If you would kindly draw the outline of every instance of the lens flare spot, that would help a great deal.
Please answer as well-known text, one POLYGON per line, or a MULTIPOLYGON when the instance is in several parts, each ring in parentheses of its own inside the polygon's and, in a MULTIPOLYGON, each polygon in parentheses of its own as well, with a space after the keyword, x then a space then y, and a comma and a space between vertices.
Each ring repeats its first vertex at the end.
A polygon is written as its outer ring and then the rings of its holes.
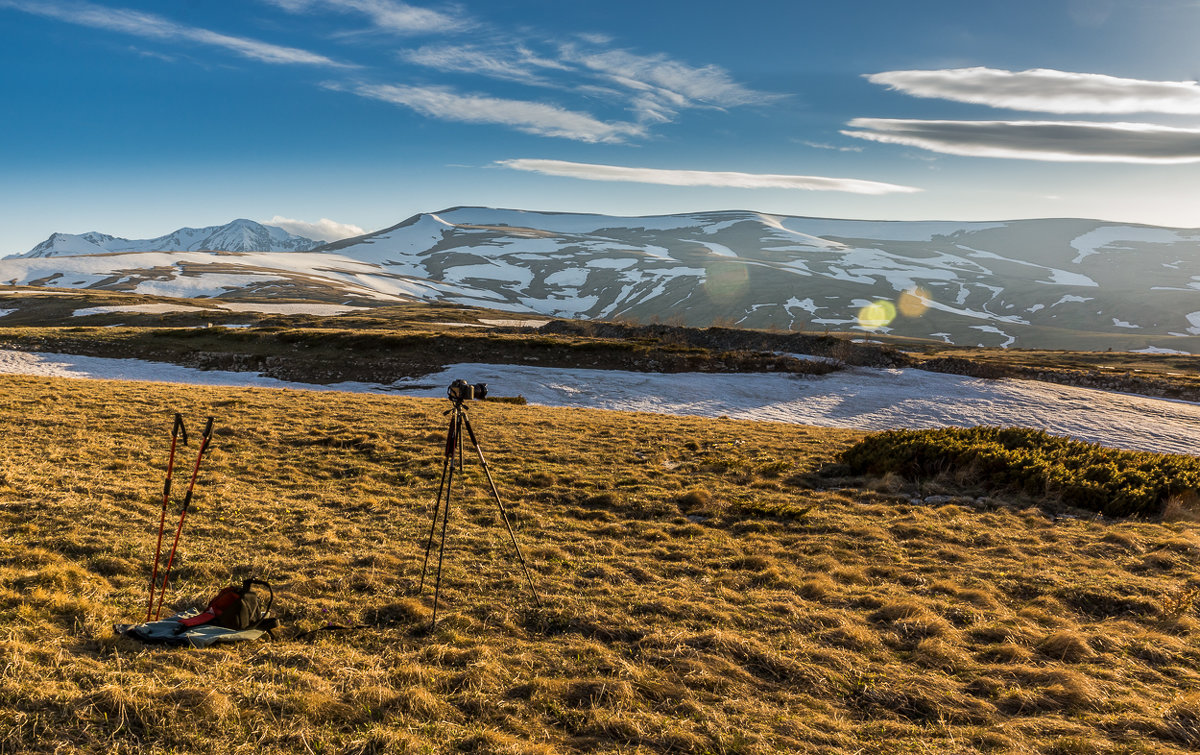
POLYGON ((889 300, 878 300, 863 307, 859 312, 857 318, 860 327, 869 330, 877 330, 890 324, 896 318, 896 307, 889 300))
POLYGON ((928 310, 931 299, 928 291, 920 287, 915 287, 901 293, 897 302, 897 309, 902 316, 913 318, 919 318, 928 310))
POLYGON ((717 263, 706 265, 706 276, 703 286, 708 296, 713 303, 721 305, 729 304, 740 300, 747 292, 749 285, 749 278, 747 267, 740 263, 717 263))

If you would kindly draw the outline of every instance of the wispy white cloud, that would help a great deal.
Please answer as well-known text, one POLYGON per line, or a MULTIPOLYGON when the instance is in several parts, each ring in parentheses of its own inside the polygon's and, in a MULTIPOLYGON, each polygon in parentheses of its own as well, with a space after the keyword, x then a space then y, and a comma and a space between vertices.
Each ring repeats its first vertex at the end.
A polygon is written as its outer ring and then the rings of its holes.
POLYGON ((720 66, 691 66, 661 54, 643 55, 610 47, 608 38, 578 37, 583 41, 555 45, 547 53, 534 52, 532 42, 520 43, 503 42, 484 46, 473 44, 442 44, 401 52, 402 59, 443 72, 472 74, 534 86, 573 90, 620 104, 635 114, 642 124, 673 122, 681 110, 692 108, 723 108, 776 101, 781 95, 755 91, 738 82, 720 66))
POLYGON ((801 141, 803 145, 816 149, 843 152, 861 152, 864 148, 860 146, 841 146, 818 142, 808 141, 801 141))
POLYGON ((443 45, 424 46, 417 49, 400 51, 400 57, 409 62, 444 72, 473 74, 535 86, 548 87, 557 85, 542 74, 548 71, 567 71, 569 67, 557 61, 536 54, 526 47, 498 48, 487 49, 472 45, 443 45))
MULTIPOLYGON (((569 43, 539 39, 527 31, 515 36, 493 35, 495 41, 428 45, 398 53, 402 60, 444 73, 472 74, 560 92, 559 99, 597 103, 613 112, 596 115, 568 105, 541 102, 536 98, 506 98, 484 93, 466 93, 445 85, 390 85, 343 79, 326 87, 404 106, 429 117, 462 122, 499 125, 534 134, 591 142, 618 143, 648 137, 652 126, 675 121, 683 110, 693 108, 725 108, 773 101, 780 96, 751 90, 718 65, 691 66, 661 54, 640 54, 612 47, 612 39, 594 35, 577 35, 569 43)), ((220 48, 249 59, 274 64, 299 64, 362 70, 361 66, 340 62, 313 52, 182 24, 152 13, 103 6, 84 0, 0 0, 0 6, 80 25, 162 41, 184 41, 220 48)), ((397 0, 261 0, 265 3, 292 14, 350 14, 368 19, 371 29, 409 35, 453 33, 481 26, 457 5, 421 7, 397 0)))
POLYGON ((1177 114, 1200 114, 1200 84, 1194 81, 1159 81, 1122 78, 1099 74, 1067 72, 1049 69, 1034 69, 1018 72, 982 67, 956 69, 888 71, 864 76, 871 82, 917 97, 936 98, 1009 109, 1062 114, 1080 113, 1119 114, 1150 112, 1177 114))
POLYGON ((444 120, 470 123, 503 125, 526 133, 563 138, 586 142, 619 143, 631 138, 646 136, 644 127, 635 123, 601 121, 590 115, 539 102, 498 98, 479 94, 461 94, 447 87, 357 84, 347 86, 332 82, 325 85, 330 89, 348 91, 363 97, 405 106, 423 115, 444 120))
POLYGON ((1070 162, 1109 162, 1162 164, 1200 162, 1200 129, 1168 127, 1154 124, 1032 121, 958 121, 858 118, 849 122, 845 135, 878 142, 909 146, 940 153, 957 155, 1070 162))
POLYGON ((628 182, 675 186, 704 186, 730 188, 766 188, 848 192, 875 195, 894 193, 910 193, 922 191, 915 187, 856 179, 792 175, 686 170, 672 170, 579 163, 556 160, 524 158, 497 161, 498 165, 512 169, 547 175, 597 181, 628 182))
POLYGON ((263 0, 291 13, 306 13, 318 10, 323 10, 344 13, 355 13, 366 16, 376 29, 405 35, 439 33, 458 31, 471 27, 474 23, 457 9, 439 10, 415 6, 396 0, 263 0))
POLYGON ((340 223, 323 217, 316 223, 287 218, 277 215, 263 223, 280 228, 290 233, 312 239, 330 242, 364 234, 365 230, 355 225, 340 223))
POLYGON ((631 106, 645 122, 668 122, 674 120, 679 110, 700 107, 722 108, 778 101, 781 95, 756 91, 739 83, 723 68, 713 65, 695 67, 670 58, 664 54, 643 55, 620 49, 584 49, 574 44, 563 44, 559 51, 561 60, 576 65, 632 93, 631 106))
POLYGON ((273 64, 297 64, 344 68, 353 67, 321 55, 297 48, 276 45, 253 39, 228 35, 206 29, 179 24, 157 15, 133 10, 106 7, 84 2, 58 2, 54 0, 0 0, 0 6, 73 24, 134 35, 139 37, 167 41, 183 40, 222 48, 247 58, 273 64))

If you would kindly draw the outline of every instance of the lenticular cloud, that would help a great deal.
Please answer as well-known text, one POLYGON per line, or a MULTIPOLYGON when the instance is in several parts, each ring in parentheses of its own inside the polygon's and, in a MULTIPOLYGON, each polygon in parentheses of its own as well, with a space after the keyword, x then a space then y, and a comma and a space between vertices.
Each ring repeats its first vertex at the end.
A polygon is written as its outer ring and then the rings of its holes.
POLYGON ((917 97, 942 99, 1017 110, 1063 114, 1122 114, 1137 113, 1200 114, 1200 84, 1194 81, 1158 81, 1123 78, 1097 74, 1067 72, 1049 69, 1034 69, 1018 72, 980 67, 955 69, 892 71, 866 75, 868 81, 917 97))
POLYGON ((643 168, 583 163, 543 159, 511 159, 496 162, 503 167, 548 175, 598 181, 629 182, 676 186, 712 186, 730 188, 773 188, 846 192, 872 195, 918 192, 919 188, 859 179, 797 175, 643 168))
POLYGON ((860 118, 851 121, 844 135, 872 141, 915 147, 939 153, 980 157, 1009 158, 1065 162, 1107 162, 1169 164, 1200 162, 1200 129, 1177 128, 1153 124, 1031 121, 958 121, 860 118))

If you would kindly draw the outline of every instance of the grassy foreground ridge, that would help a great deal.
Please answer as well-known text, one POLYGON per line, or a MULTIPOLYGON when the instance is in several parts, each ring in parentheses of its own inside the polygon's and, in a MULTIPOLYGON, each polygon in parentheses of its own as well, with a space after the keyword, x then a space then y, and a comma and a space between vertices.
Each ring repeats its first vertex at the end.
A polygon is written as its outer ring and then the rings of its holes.
POLYGON ((413 595, 441 465, 445 400, 13 377, 0 384, 0 752, 373 753, 394 752, 985 753, 1184 753, 1200 747, 1200 626, 1195 607, 1200 531, 1192 521, 1108 520, 1052 516, 1024 491, 965 497, 952 471, 914 483, 897 476, 839 477, 839 458, 863 433, 775 424, 476 403, 469 410, 547 607, 534 609, 477 465, 467 462, 465 495, 453 504, 440 626, 427 632, 430 597, 413 595), (271 580, 286 625, 278 641, 204 650, 154 649, 113 635, 112 624, 142 617, 173 411, 183 412, 194 429, 208 413, 218 417, 213 452, 203 471, 167 599, 172 608, 195 606, 243 575, 271 580), (368 628, 296 636, 329 623, 368 628))

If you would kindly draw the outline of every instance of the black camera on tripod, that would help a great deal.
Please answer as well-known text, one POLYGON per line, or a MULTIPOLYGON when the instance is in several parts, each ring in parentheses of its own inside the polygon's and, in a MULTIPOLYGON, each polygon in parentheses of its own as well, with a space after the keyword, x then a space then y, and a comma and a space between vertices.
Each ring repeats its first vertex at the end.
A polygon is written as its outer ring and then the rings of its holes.
POLYGON ((467 400, 480 399, 486 398, 488 392, 486 383, 469 384, 464 380, 459 379, 452 382, 449 386, 447 392, 448 398, 457 403, 467 400))

